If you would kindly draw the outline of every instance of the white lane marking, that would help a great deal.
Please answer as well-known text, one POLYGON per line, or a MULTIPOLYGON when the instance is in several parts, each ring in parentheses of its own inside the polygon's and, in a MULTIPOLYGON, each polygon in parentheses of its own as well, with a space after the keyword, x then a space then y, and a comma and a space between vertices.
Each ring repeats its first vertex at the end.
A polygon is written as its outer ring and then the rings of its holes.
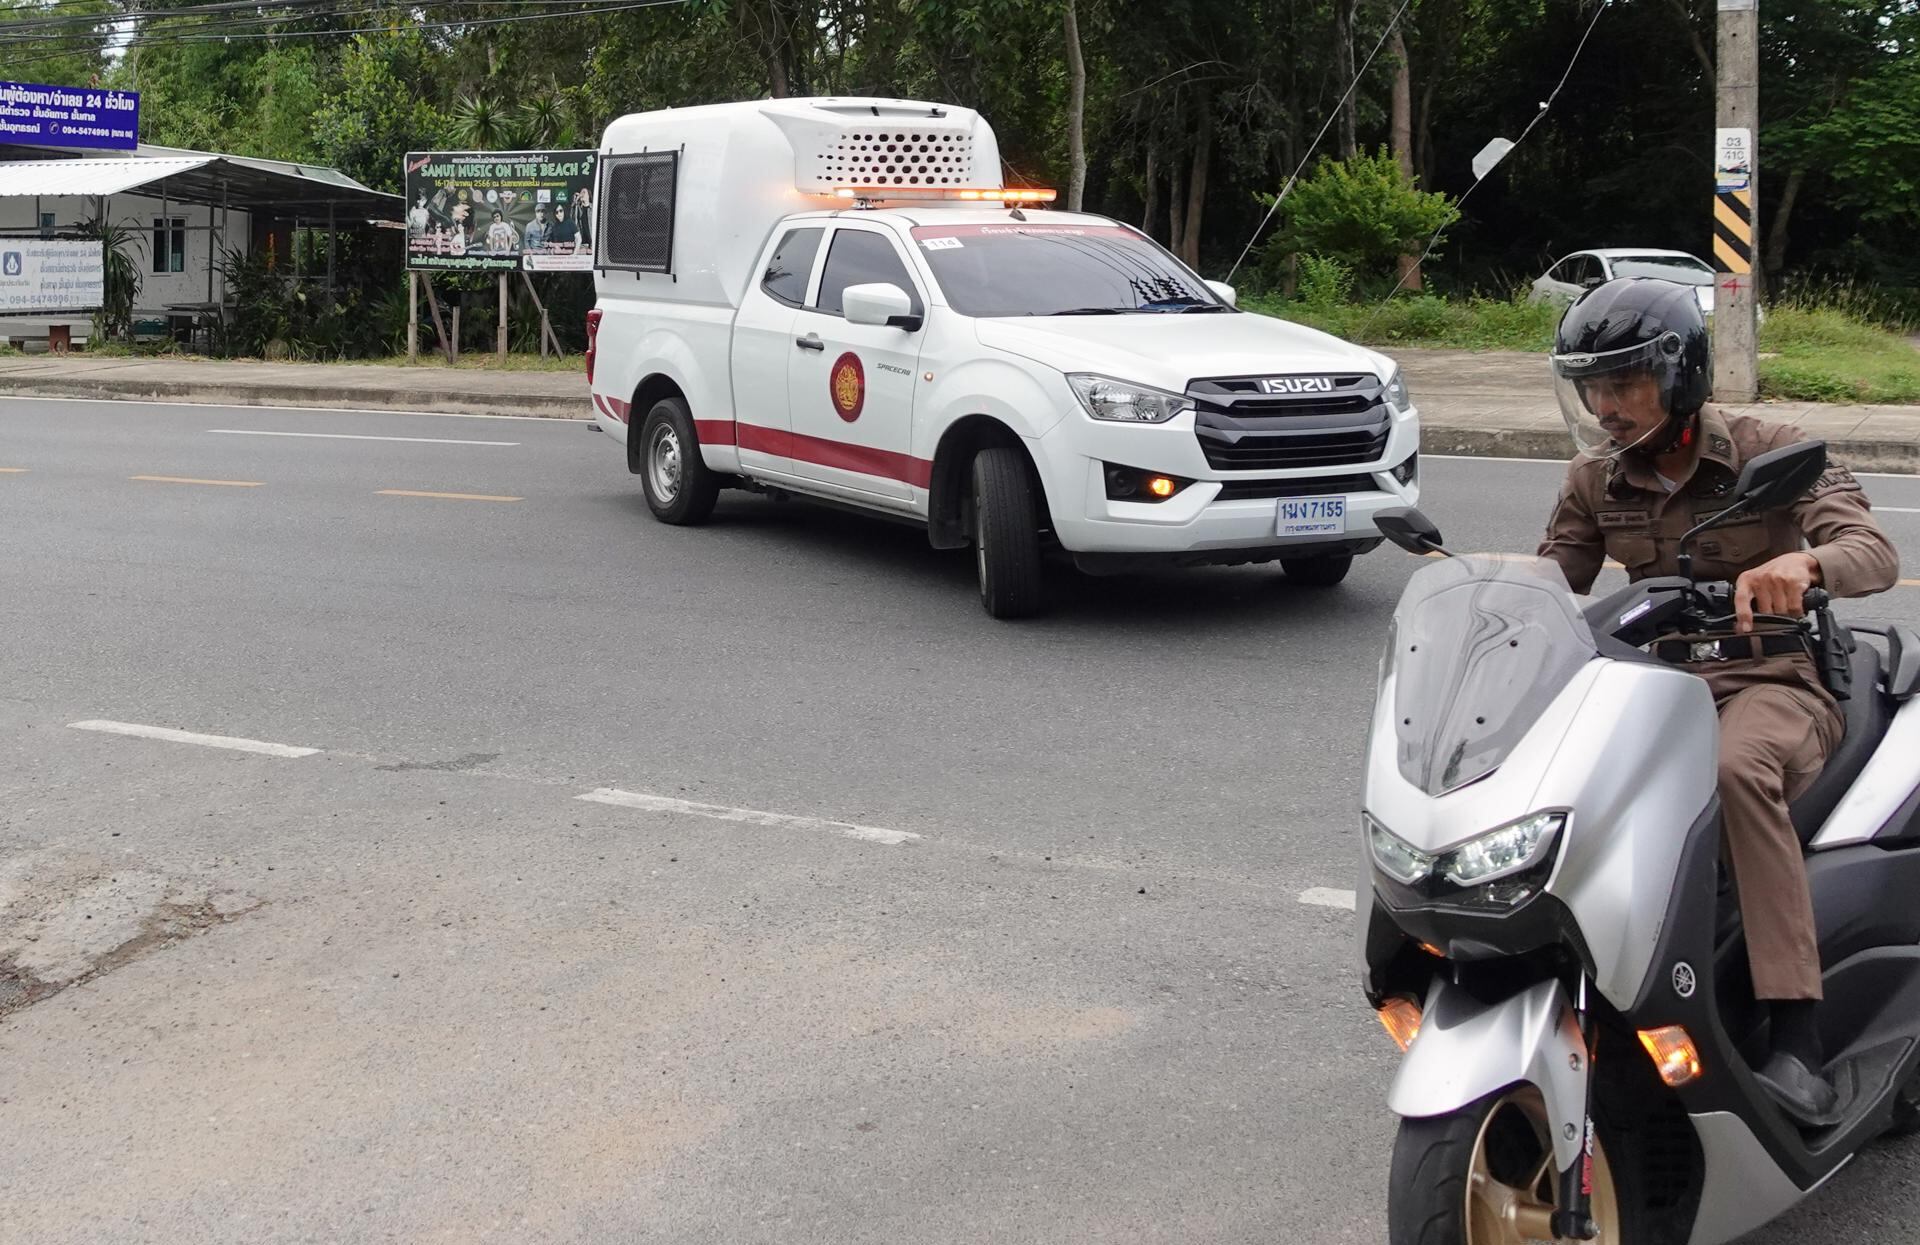
POLYGON ((258 430, 212 429, 208 433, 230 435, 248 435, 324 439, 349 439, 353 440, 512 447, 521 443, 499 441, 369 435, 357 434, 336 434, 258 430))
POLYGON ((1873 506, 1872 508, 1875 512, 1909 514, 1920 514, 1920 508, 1897 507, 1887 506, 1873 506))
MULTIPOLYGON (((535 416, 468 413, 449 411, 423 411, 380 408, 338 407, 307 407, 264 404, 243 404, 201 403, 144 399, 0 395, 0 402, 67 402, 100 405, 104 404, 177 407, 238 412, 274 411, 333 414, 413 415, 444 418, 522 420, 565 425, 592 423, 593 413, 585 408, 580 416, 535 416)), ((590 408, 591 403, 583 398, 581 407, 590 408)))
POLYGON ((104 720, 88 720, 67 724, 73 729, 125 735, 288 758, 297 758, 317 754, 319 749, 298 747, 250 739, 198 733, 148 725, 104 720))
POLYGON ((1300 893, 1297 899, 1301 904, 1341 909, 1349 911, 1356 910, 1356 893, 1350 890, 1320 887, 1312 887, 1300 893))
POLYGON ((919 834, 810 817, 707 804, 610 788, 602 788, 574 797, 581 800, 640 810, 684 814, 769 827, 833 833, 870 842, 893 845, 920 839, 919 834))

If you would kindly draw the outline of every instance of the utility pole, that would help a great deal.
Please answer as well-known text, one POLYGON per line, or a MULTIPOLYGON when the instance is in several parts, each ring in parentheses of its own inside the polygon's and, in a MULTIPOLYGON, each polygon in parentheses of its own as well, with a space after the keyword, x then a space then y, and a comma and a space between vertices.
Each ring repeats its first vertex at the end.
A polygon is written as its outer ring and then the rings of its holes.
POLYGON ((1717 272, 1713 322, 1715 368, 1714 397, 1721 402, 1752 402, 1758 398, 1757 299, 1754 271, 1754 239, 1759 234, 1758 154, 1755 134, 1758 127, 1758 0, 1717 0, 1717 34, 1715 181, 1713 252, 1717 272))

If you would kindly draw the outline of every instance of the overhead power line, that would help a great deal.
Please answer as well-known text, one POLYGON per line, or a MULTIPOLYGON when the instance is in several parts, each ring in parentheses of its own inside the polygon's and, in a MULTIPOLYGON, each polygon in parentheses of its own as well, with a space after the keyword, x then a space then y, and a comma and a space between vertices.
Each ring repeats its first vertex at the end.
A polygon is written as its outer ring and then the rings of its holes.
POLYGON ((1263 218, 1227 275, 1226 280, 1230 282, 1285 198, 1297 181, 1341 110, 1364 77, 1368 69, 1409 7, 1411 0, 1402 0, 1401 5, 1382 32, 1378 41, 1358 70, 1339 100, 1329 112, 1320 130, 1263 218))
MULTIPOLYGON (((395 31, 396 27, 390 24, 333 29, 264 31, 232 33, 226 28, 197 34, 191 26, 185 30, 165 29, 150 33, 136 28, 118 46, 125 49, 195 43, 224 43, 302 38, 328 38, 395 31)), ((544 0, 544 2, 574 4, 573 8, 496 17, 470 17, 439 21, 411 21, 404 24, 407 30, 465 29, 587 16, 684 4, 689 0, 624 0, 618 3, 591 3, 587 0, 544 0)), ((85 44, 101 37, 114 38, 114 31, 105 34, 47 33, 11 34, 0 24, 0 48, 41 43, 85 44)), ((308 20, 326 14, 301 14, 278 19, 258 19, 266 22, 308 20)), ((355 16, 384 10, 384 5, 360 10, 341 11, 333 15, 355 16)), ((51 57, 40 56, 10 62, 20 65, 51 57)), ((492 0, 453 0, 457 3, 484 3, 492 0)))
MULTIPOLYGON (((1534 116, 1509 148, 1500 157, 1501 161, 1521 144, 1547 114, 1558 95, 1565 86, 1601 17, 1610 6, 1602 0, 1596 9, 1558 82, 1545 100, 1540 103, 1534 116)), ((1415 265, 1409 265, 1363 327, 1363 333, 1405 285, 1410 275, 1421 267, 1430 256, 1446 226, 1433 233, 1415 265)), ((1455 202, 1456 209, 1462 206, 1493 171, 1489 167, 1455 202)))

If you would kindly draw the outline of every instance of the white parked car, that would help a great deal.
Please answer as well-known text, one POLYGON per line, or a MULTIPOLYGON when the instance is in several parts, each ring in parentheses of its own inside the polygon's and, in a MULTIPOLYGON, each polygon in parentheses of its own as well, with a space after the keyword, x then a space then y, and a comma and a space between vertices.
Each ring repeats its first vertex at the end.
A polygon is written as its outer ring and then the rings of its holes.
POLYGON ((1141 566, 1278 562, 1298 584, 1328 586, 1383 540, 1372 515, 1417 500, 1418 417, 1392 360, 1314 330, 1235 309, 1232 288, 1205 280, 1137 229, 1103 217, 1042 209, 1052 191, 1005 190, 993 130, 971 109, 895 100, 817 99, 752 102, 632 114, 610 124, 600 147, 595 309, 589 315, 588 376, 597 424, 621 444, 655 517, 671 525, 703 522, 723 487, 806 497, 923 525, 935 549, 974 548, 983 605, 996 618, 1033 613, 1043 604, 1043 553, 1059 550, 1092 574, 1141 566))
POLYGON ((1571 303, 1587 289, 1617 278, 1657 278, 1693 286, 1704 314, 1710 317, 1714 309, 1716 271, 1707 263, 1684 251, 1641 248, 1603 248, 1574 252, 1559 261, 1533 282, 1529 301, 1571 303))

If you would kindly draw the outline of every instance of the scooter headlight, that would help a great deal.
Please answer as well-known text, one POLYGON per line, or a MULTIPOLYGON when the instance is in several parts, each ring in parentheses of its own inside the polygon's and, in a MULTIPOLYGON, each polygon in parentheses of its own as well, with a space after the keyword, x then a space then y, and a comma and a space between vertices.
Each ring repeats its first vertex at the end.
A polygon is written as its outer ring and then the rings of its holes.
POLYGON ((1372 855, 1376 865, 1393 878, 1408 885, 1416 885, 1432 875, 1437 858, 1414 847, 1398 837, 1370 817, 1363 814, 1372 855))
POLYGON ((1362 814, 1371 856, 1382 873, 1435 902, 1509 908, 1534 894, 1566 823, 1566 813, 1537 813, 1500 827, 1443 853, 1430 853, 1405 842, 1368 815, 1362 814))
POLYGON ((1540 813, 1500 828, 1454 849, 1443 858, 1442 876, 1450 883, 1460 886, 1478 885, 1532 867, 1550 849, 1566 819, 1563 813, 1540 813))

